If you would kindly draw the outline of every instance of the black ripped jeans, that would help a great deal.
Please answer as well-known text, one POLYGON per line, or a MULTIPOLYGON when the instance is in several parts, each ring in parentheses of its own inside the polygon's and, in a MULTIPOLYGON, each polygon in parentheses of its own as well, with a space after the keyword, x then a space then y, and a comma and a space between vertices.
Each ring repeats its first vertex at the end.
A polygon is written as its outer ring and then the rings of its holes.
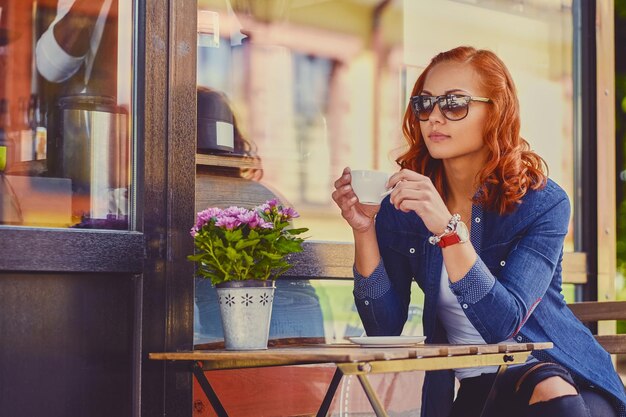
MULTIPOLYGON (((543 362, 536 362, 509 368, 499 377, 491 403, 483 417, 617 417, 617 412, 611 403, 607 394, 576 385, 568 371, 558 364, 543 362), (559 376, 574 386, 580 394, 560 397, 547 401, 528 405, 535 386, 544 380, 554 376, 559 376)), ((496 373, 463 379, 449 417, 479 417, 492 387, 496 373)))

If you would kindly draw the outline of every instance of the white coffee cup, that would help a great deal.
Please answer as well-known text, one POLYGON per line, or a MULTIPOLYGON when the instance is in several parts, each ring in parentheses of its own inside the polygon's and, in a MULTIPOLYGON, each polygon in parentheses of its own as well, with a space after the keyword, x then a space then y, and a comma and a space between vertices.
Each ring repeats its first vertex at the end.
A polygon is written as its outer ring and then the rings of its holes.
POLYGON ((351 170, 352 181, 351 184, 354 191, 358 198, 360 203, 365 204, 370 204, 375 205, 380 204, 387 190, 386 185, 389 176, 386 172, 371 170, 351 170))

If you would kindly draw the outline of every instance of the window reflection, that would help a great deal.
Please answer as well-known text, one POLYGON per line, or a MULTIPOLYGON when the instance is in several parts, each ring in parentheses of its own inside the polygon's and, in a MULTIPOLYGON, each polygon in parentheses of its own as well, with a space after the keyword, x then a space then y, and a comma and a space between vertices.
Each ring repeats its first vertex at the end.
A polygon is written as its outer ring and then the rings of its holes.
MULTIPOLYGON (((277 282, 270 327, 270 339, 299 338, 320 338, 329 343, 345 343, 348 337, 363 335, 364 329, 354 304, 353 285, 350 280, 296 280, 280 278, 277 282)), ((195 308, 194 345, 223 341, 223 331, 219 316, 219 308, 215 289, 207 279, 197 278, 196 283, 195 308)), ((423 294, 416 283, 412 283, 411 302, 406 323, 401 334, 407 336, 416 336, 423 335, 422 316, 423 294)))
MULTIPOLYGON (((435 53, 463 44, 491 49, 504 59, 517 83, 521 104, 523 135, 548 163, 551 175, 572 197, 573 193, 572 44, 571 1, 560 0, 520 2, 463 1, 441 0, 435 9, 427 0, 370 2, 358 0, 311 2, 224 0, 199 0, 198 83, 225 93, 231 102, 242 132, 256 144, 265 169, 261 182, 275 190, 301 213, 300 223, 310 229, 313 240, 352 241, 352 234, 330 199, 332 184, 345 166, 393 171, 397 169, 394 161, 404 146, 401 130, 401 121, 413 82, 435 53)), ((571 232, 566 241, 566 250, 574 250, 571 232)))
POLYGON ((130 97, 132 30, 132 0, 34 0, 17 2, 2 2, 0 9, 0 28, 10 34, 0 46, 0 79, 4 80, 0 88, 0 223, 7 225, 115 229, 128 230, 130 174, 130 97))

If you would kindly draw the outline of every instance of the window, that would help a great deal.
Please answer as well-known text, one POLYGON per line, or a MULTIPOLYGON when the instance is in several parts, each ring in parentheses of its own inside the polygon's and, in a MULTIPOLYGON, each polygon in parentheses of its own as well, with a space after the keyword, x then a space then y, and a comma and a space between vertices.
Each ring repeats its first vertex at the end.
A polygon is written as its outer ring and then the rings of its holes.
POLYGON ((133 5, 132 0, 84 0, 36 1, 7 2, 0 10, 0 20, 4 35, 0 41, 1 78, 4 82, 0 88, 0 224, 6 225, 43 227, 128 230, 132 191, 131 100, 133 5))
MULTIPOLYGON (((435 9, 428 1, 392 1, 377 9, 371 1, 252 2, 254 1, 199 1, 198 85, 220 92, 229 102, 242 136, 252 145, 263 171, 260 181, 268 186, 302 214, 300 222, 310 228, 312 239, 323 241, 352 241, 352 235, 330 198, 333 183, 345 166, 392 171, 396 170, 395 159, 405 146, 401 131, 401 121, 414 80, 436 53, 463 44, 494 50, 507 64, 517 84, 521 104, 522 134, 548 163, 551 177, 572 196, 574 188, 573 144, 572 21, 571 2, 558 0, 525 2, 441 1, 435 9), (511 32, 510 27, 524 28, 511 32)), ((233 155, 232 145, 220 148, 217 144, 198 148, 201 153, 233 155)), ((566 241, 566 250, 574 250, 571 232, 566 241)), ((227 142, 227 136, 217 135, 227 142)))
MULTIPOLYGON (((461 45, 469 45, 493 50, 505 61, 516 83, 521 106, 522 135, 547 162, 551 176, 572 198, 576 185, 574 166, 574 107, 572 2, 559 0, 515 2, 440 0, 435 7, 427 0, 376 2, 361 0, 343 0, 298 2, 234 0, 198 0, 198 160, 207 161, 209 171, 222 174, 226 170, 263 185, 302 214, 295 227, 310 227, 311 240, 322 242, 351 242, 352 234, 331 199, 333 183, 345 166, 394 172, 397 168, 394 160, 404 151, 401 123, 414 81, 436 53, 461 45)), ((565 241, 565 251, 574 251, 573 226, 565 241)), ((325 287, 322 282, 312 286, 314 293, 321 294, 325 287)), ((325 318, 331 311, 321 303, 325 318)), ((573 298, 573 289, 570 285, 567 297, 573 298)))

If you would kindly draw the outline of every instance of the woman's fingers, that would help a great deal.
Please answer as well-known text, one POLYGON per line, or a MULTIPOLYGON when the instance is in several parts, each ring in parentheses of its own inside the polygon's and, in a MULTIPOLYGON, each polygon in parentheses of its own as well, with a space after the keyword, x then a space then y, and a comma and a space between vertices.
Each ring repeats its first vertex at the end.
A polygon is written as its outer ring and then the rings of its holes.
POLYGON ((341 177, 336 180, 334 184, 334 188, 338 189, 344 185, 352 183, 351 182, 351 176, 350 172, 351 172, 349 167, 345 167, 343 171, 341 177))
POLYGON ((402 187, 398 185, 391 194, 390 199, 391 204, 393 204, 395 208, 399 210, 403 202, 409 200, 414 200, 418 197, 414 194, 413 190, 409 190, 402 187))
POLYGON ((403 169, 390 176, 387 183, 388 188, 394 187, 397 184, 402 181, 411 181, 416 179, 416 175, 420 175, 415 172, 407 169, 403 169))
POLYGON ((341 177, 337 179, 334 183, 335 190, 330 194, 333 200, 339 208, 342 216, 354 230, 368 230, 372 225, 373 219, 380 206, 374 207, 363 206, 358 203, 358 199, 351 185, 351 172, 348 166, 343 171, 341 177))
POLYGON ((349 170, 346 180, 346 172, 344 169, 344 175, 334 183, 336 188, 332 194, 332 198, 340 209, 344 218, 350 217, 351 213, 358 201, 358 199, 355 194, 350 183, 349 170))
POLYGON ((357 200, 351 185, 350 167, 345 167, 341 177, 334 182, 335 190, 332 194, 333 200, 339 205, 342 210, 344 209, 343 205, 348 204, 353 205, 357 200))
POLYGON ((338 203, 338 204, 344 201, 351 199, 353 196, 356 200, 356 196, 351 186, 352 185, 347 184, 342 186, 338 188, 332 193, 332 197, 334 201, 338 203))
POLYGON ((396 209, 404 211, 415 210, 423 204, 428 204, 434 201, 435 197, 430 189, 426 188, 414 188, 408 185, 399 184, 391 194, 390 201, 396 209))
POLYGON ((417 185, 417 189, 412 187, 417 183, 412 183, 411 186, 405 186, 404 182, 397 186, 391 196, 391 202, 397 210, 404 212, 415 212, 422 220, 428 229, 434 233, 441 233, 448 221, 451 215, 435 188, 431 183, 427 184, 423 182, 417 185))
POLYGON ((423 185, 421 186, 418 182, 412 181, 408 181, 402 180, 396 184, 392 192, 390 197, 392 204, 397 200, 408 199, 417 199, 426 194, 427 190, 423 185))
POLYGON ((387 188, 398 186, 402 183, 406 183, 405 186, 419 186, 419 184, 430 184, 431 180, 427 177, 414 171, 407 169, 402 169, 392 175, 389 179, 387 183, 387 188))

